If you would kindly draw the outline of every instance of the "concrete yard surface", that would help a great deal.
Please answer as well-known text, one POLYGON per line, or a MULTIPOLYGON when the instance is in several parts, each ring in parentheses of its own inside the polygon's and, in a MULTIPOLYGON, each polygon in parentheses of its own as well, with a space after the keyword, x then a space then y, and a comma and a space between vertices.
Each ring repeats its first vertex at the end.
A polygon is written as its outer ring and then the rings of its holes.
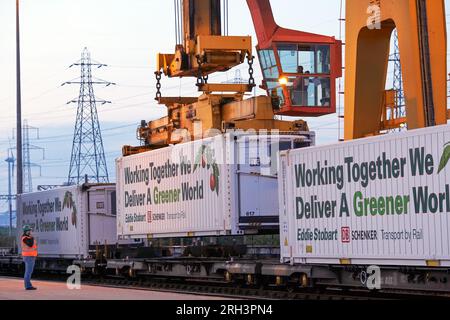
POLYGON ((0 300, 92 300, 222 300, 225 298, 175 293, 143 290, 125 289, 102 287, 96 286, 82 285, 80 290, 69 290, 65 283, 59 282, 32 280, 33 285, 39 290, 31 291, 24 290, 23 280, 16 278, 0 278, 0 300))

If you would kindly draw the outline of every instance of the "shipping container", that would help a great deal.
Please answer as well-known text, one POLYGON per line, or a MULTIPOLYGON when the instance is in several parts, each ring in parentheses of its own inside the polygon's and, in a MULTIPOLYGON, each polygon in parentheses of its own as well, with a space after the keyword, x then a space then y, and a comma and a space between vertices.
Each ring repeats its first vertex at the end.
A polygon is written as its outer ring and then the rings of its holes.
POLYGON ((24 194, 17 196, 17 217, 18 237, 22 235, 21 231, 24 224, 32 227, 34 236, 38 244, 38 253, 40 258, 53 258, 80 259, 89 257, 89 246, 102 245, 106 244, 113 245, 117 243, 116 215, 116 193, 114 184, 85 185, 81 186, 69 186, 46 191, 24 194))
POLYGON ((279 150, 305 147, 314 144, 314 134, 309 132, 290 135, 258 135, 240 132, 234 132, 202 140, 185 143, 118 159, 116 163, 117 183, 118 232, 119 238, 156 238, 234 235, 278 232, 279 225, 278 210, 277 162, 279 150))
POLYGON ((335 264, 405 266, 450 266, 450 125, 363 139, 332 145, 282 152, 280 156, 280 171, 279 178, 281 261, 296 264, 335 264))

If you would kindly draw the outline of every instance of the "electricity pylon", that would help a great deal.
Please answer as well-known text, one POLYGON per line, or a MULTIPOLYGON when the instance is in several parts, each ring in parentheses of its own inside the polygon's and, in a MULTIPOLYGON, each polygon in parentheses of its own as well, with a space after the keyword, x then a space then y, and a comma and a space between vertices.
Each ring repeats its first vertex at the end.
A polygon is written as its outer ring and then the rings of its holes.
POLYGON ((105 155, 98 115, 97 110, 97 104, 107 104, 112 102, 95 98, 93 86, 99 84, 108 86, 116 84, 92 77, 92 67, 101 68, 107 65, 92 61, 90 53, 85 47, 80 60, 69 67, 79 66, 81 70, 81 77, 79 81, 70 81, 63 84, 79 84, 80 88, 79 97, 69 102, 78 104, 76 120, 73 139, 72 151, 68 179, 68 184, 70 185, 83 183, 86 176, 90 182, 101 183, 105 183, 109 182, 109 178, 105 155))

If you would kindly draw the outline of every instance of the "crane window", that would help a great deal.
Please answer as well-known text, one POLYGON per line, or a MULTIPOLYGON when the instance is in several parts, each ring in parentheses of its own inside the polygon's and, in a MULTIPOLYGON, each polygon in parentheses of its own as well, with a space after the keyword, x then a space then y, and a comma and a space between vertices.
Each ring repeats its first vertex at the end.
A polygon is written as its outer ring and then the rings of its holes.
POLYGON ((261 50, 258 51, 265 84, 269 95, 272 99, 272 104, 275 109, 280 109, 288 103, 297 107, 324 107, 329 108, 332 102, 331 83, 330 45, 300 44, 276 44, 276 50, 271 49, 261 50), (277 58, 281 62, 281 66, 277 64, 277 58), (287 80, 287 83, 282 83, 281 80, 287 80))
POLYGON ((277 79, 279 78, 279 74, 278 69, 275 65, 275 67, 269 68, 264 70, 264 77, 267 79, 277 79))
POLYGON ((267 82, 267 87, 271 98, 278 108, 281 106, 285 105, 285 99, 283 89, 279 84, 278 81, 269 81, 271 82, 267 82))
POLYGON ((282 67, 283 73, 297 73, 297 71, 299 64, 299 57, 298 46, 296 45, 279 45, 278 48, 278 52, 282 67))
POLYGON ((261 50, 259 53, 262 71, 263 71, 265 80, 266 79, 274 79, 274 81, 278 81, 279 76, 279 72, 275 57, 274 51, 272 50, 261 50))
POLYGON ((330 46, 326 45, 319 45, 321 46, 316 46, 315 58, 316 62, 316 69, 315 73, 318 74, 330 74, 331 70, 330 48, 330 46))
POLYGON ((283 73, 300 74, 306 73, 315 74, 330 74, 330 45, 299 45, 285 44, 277 46, 283 72, 283 73))
POLYGON ((288 77, 288 83, 286 87, 290 97, 293 105, 298 106, 312 107, 317 106, 329 107, 331 102, 331 94, 330 79, 326 77, 305 77, 300 76, 296 77, 288 77))
POLYGON ((269 49, 270 50, 262 50, 258 53, 260 53, 260 57, 261 63, 263 69, 267 69, 272 67, 276 67, 277 65, 275 57, 273 50, 269 49))

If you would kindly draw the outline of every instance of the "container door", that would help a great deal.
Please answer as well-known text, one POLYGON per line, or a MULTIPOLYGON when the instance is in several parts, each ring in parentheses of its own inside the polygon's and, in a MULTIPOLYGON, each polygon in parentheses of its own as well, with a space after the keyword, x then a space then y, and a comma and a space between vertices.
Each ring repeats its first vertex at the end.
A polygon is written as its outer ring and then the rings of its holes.
MULTIPOLYGON (((253 233, 261 231, 277 231, 279 222, 278 213, 278 184, 276 175, 276 171, 273 167, 273 160, 270 155, 270 151, 272 147, 270 138, 250 136, 244 136, 239 138, 237 145, 238 150, 237 155, 238 197, 239 227, 247 233, 253 233)), ((291 146, 291 141, 288 145, 291 146)))
POLYGON ((273 177, 265 177, 250 175, 241 172, 239 175, 240 203, 240 223, 245 225, 254 226, 276 226, 278 223, 278 212, 277 189, 277 180, 273 177))
POLYGON ((115 189, 110 187, 106 188, 97 187, 99 188, 92 188, 87 192, 89 221, 89 233, 90 245, 102 244, 115 244, 117 241, 117 236, 115 196, 115 189))

